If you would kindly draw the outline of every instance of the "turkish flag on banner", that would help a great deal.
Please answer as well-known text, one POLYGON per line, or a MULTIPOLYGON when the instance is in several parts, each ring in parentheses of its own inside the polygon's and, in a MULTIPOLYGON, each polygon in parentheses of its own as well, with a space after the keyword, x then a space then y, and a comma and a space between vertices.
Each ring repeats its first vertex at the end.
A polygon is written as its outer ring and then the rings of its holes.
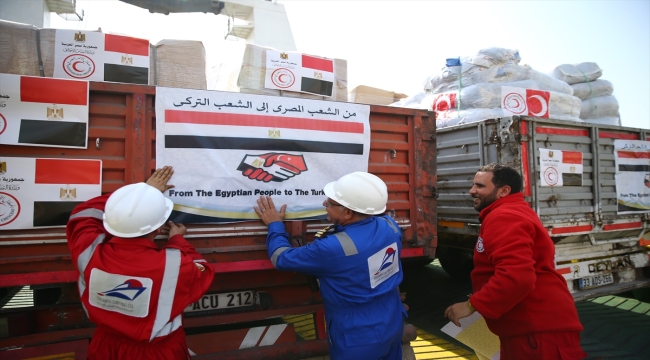
POLYGON ((504 113, 512 115, 528 116, 540 118, 550 118, 550 94, 548 91, 536 90, 503 86, 501 94, 501 106, 504 111, 504 113))

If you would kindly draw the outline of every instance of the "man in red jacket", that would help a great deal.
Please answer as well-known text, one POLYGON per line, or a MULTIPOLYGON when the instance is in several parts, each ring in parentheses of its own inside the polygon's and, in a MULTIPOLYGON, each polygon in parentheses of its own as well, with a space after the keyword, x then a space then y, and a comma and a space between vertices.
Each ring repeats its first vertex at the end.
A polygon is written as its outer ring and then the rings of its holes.
POLYGON ((90 344, 89 359, 189 359, 189 354, 182 325, 182 314, 185 307, 201 298, 211 285, 214 273, 203 258, 183 237, 186 231, 183 225, 169 222, 169 237, 166 245, 161 249, 153 242, 170 215, 174 204, 161 193, 174 186, 167 184, 173 173, 171 166, 156 170, 146 183, 127 185, 110 194, 97 197, 77 206, 72 213, 66 229, 68 242, 73 261, 79 273, 78 286, 83 306, 90 320, 98 325, 90 344))
POLYGON ((483 316, 490 330, 501 338, 501 360, 542 359, 581 359, 587 356, 580 347, 580 332, 583 328, 579 320, 575 305, 564 278, 555 271, 555 251, 554 244, 536 213, 531 209, 521 193, 522 179, 517 170, 502 164, 493 163, 480 168, 475 176, 473 186, 469 192, 474 199, 474 206, 482 223, 474 254, 474 269, 471 274, 473 293, 468 301, 454 304, 446 309, 445 316, 460 327, 459 319, 466 317, 477 311, 483 316))

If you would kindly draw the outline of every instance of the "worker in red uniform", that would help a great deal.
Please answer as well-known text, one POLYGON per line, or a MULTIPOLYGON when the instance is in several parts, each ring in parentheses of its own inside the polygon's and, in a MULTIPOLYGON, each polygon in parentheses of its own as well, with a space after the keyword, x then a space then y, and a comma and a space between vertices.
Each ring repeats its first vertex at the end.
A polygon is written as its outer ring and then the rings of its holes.
POLYGON ((169 221, 169 237, 166 245, 161 249, 153 242, 170 215, 174 204, 161 193, 174 185, 166 185, 173 173, 171 166, 156 170, 146 183, 139 183, 125 186, 110 194, 97 197, 77 206, 72 213, 66 229, 68 242, 74 264, 79 273, 78 286, 83 306, 88 316, 97 326, 89 347, 89 359, 189 359, 189 354, 182 325, 182 313, 187 306, 201 298, 211 285, 214 273, 200 254, 183 238, 187 228, 169 221))
POLYGON ((466 317, 477 311, 483 316, 490 330, 501 339, 501 360, 520 359, 566 360, 581 359, 587 356, 581 348, 579 332, 583 330, 572 296, 568 290, 565 279, 555 270, 555 249, 554 244, 536 213, 531 209, 521 193, 522 179, 516 170, 506 165, 494 163, 479 168, 469 194, 474 198, 474 207, 479 213, 481 226, 474 253, 474 269, 471 274, 473 292, 468 301, 454 304, 446 309, 445 316, 460 327, 459 319, 466 317))

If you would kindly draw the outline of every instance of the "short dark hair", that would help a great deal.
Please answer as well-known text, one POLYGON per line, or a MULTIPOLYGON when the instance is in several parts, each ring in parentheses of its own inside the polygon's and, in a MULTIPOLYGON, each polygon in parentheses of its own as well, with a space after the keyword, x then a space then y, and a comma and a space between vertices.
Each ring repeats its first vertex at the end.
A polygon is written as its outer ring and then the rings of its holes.
POLYGON ((498 163, 493 163, 486 165, 479 168, 479 172, 488 172, 493 173, 492 183, 498 188, 508 185, 511 189, 511 193, 517 193, 521 191, 523 182, 520 174, 512 167, 504 164, 498 163))

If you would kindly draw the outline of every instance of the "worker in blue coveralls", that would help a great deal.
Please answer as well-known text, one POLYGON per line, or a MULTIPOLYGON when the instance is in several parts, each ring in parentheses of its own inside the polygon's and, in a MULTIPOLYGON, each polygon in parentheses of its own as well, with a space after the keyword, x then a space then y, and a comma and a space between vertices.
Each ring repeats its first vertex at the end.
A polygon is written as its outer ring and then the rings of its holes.
POLYGON ((312 243, 302 247, 292 248, 283 221, 285 216, 286 204, 277 211, 271 197, 260 197, 254 209, 262 221, 268 225, 267 247, 271 261, 278 270, 295 271, 316 276, 319 282, 324 304, 331 359, 369 359, 402 360, 402 335, 406 313, 397 289, 403 278, 400 256, 401 250, 401 231, 395 220, 384 214, 388 197, 386 184, 377 176, 364 172, 354 172, 326 185, 323 191, 328 198, 323 203, 326 209, 328 221, 333 224, 312 243))

